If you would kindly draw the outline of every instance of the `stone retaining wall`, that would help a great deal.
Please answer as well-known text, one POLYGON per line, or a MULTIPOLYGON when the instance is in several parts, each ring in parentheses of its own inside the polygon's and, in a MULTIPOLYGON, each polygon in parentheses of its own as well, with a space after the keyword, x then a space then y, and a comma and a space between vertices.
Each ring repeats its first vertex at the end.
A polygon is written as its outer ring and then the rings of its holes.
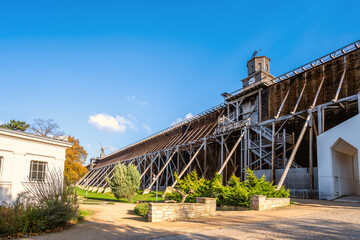
POLYGON ((161 222, 182 220, 199 217, 214 216, 216 212, 216 198, 206 198, 198 197, 196 199, 196 203, 149 203, 148 222, 161 222))
POLYGON ((286 206, 290 205, 290 198, 266 198, 266 196, 262 195, 256 195, 254 196, 250 196, 250 209, 253 210, 259 210, 259 211, 263 210, 272 209, 273 208, 286 206))

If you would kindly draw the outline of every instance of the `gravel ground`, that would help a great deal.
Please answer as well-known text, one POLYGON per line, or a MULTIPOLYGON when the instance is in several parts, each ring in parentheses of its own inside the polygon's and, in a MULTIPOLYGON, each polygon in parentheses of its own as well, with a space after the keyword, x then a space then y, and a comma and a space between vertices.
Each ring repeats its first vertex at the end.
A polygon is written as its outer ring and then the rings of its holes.
POLYGON ((195 234, 189 234, 173 236, 157 239, 166 240, 201 239, 360 239, 360 206, 354 206, 353 208, 339 209, 332 209, 306 215, 277 220, 248 224, 244 224, 234 227, 215 230, 202 231, 195 234))
POLYGON ((295 205, 282 208, 264 211, 223 211, 217 212, 217 216, 206 218, 191 219, 186 221, 155 223, 146 222, 141 217, 133 215, 134 204, 117 203, 113 205, 81 205, 83 209, 93 210, 95 214, 91 216, 85 221, 62 231, 24 238, 28 240, 32 239, 37 240, 76 240, 80 239, 93 240, 144 239, 360 239, 360 203, 346 203, 314 200, 294 199, 295 205))

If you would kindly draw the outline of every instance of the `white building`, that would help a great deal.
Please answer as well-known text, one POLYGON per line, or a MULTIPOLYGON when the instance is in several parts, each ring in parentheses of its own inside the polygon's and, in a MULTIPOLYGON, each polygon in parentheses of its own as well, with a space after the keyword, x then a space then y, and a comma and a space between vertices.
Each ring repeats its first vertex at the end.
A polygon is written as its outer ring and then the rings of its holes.
POLYGON ((360 147, 360 116, 359 114, 321 134, 317 138, 318 167, 319 189, 319 198, 330 200, 341 196, 352 195, 360 195, 360 188, 359 179, 360 173, 358 155, 358 150, 360 147))
POLYGON ((24 186, 30 181, 43 181, 47 172, 54 170, 64 171, 65 155, 65 151, 67 148, 72 146, 72 144, 66 141, 58 140, 27 133, 0 128, 0 201, 12 201, 16 200, 18 194, 24 191, 24 186))

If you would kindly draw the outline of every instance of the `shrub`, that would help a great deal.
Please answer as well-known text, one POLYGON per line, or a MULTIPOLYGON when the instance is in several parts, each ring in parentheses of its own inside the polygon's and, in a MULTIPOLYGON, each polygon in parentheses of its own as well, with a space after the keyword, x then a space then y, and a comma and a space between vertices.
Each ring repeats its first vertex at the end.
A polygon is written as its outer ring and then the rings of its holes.
MULTIPOLYGON (((247 207, 250 207, 250 195, 264 195, 267 197, 288 197, 290 192, 283 187, 277 191, 273 183, 266 181, 264 176, 259 179, 254 174, 249 168, 246 172, 247 179, 243 181, 233 175, 230 179, 227 186, 222 186, 222 177, 219 173, 211 180, 207 180, 203 178, 199 178, 196 171, 186 175, 183 180, 178 179, 177 175, 175 174, 178 183, 177 187, 183 192, 187 192, 191 189, 195 190, 186 198, 186 202, 195 202, 197 197, 210 197, 217 198, 217 204, 247 207)), ((181 202, 181 194, 176 192, 171 192, 166 194, 166 198, 170 200, 174 200, 177 202, 181 202)))
POLYGON ((134 209, 134 213, 139 216, 147 217, 148 213, 148 203, 140 203, 136 205, 134 209))
POLYGON ((132 163, 129 167, 123 166, 125 165, 118 164, 115 168, 113 175, 113 177, 111 180, 107 177, 106 176, 106 181, 107 181, 112 191, 112 192, 117 199, 125 198, 131 202, 136 193, 139 189, 140 183, 140 174, 136 167, 137 166, 132 165, 132 163))
POLYGON ((21 194, 14 203, 10 204, 2 203, 0 206, 0 237, 14 236, 15 235, 22 234, 37 233, 56 228, 63 227, 71 220, 76 218, 78 211, 78 206, 75 188, 63 182, 63 172, 50 172, 46 178, 46 182, 32 182, 25 186, 26 194, 21 194))
POLYGON ((248 207, 250 206, 249 199, 249 192, 245 185, 245 182, 241 182, 239 178, 238 178, 233 175, 230 179, 229 184, 229 186, 225 187, 222 188, 221 197, 219 200, 219 204, 237 206, 248 207))

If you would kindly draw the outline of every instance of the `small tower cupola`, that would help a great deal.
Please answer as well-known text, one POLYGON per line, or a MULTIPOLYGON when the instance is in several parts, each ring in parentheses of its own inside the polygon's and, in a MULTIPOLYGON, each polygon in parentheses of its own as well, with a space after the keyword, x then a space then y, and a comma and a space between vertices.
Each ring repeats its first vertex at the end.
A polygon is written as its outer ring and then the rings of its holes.
POLYGON ((251 58, 247 63, 248 73, 248 77, 247 77, 242 80, 244 89, 246 87, 252 86, 256 83, 260 83, 262 82, 266 84, 270 84, 270 80, 274 78, 275 77, 270 74, 270 60, 268 57, 264 56, 257 56, 258 52, 259 51, 255 51, 251 58))
POLYGON ((248 61, 247 65, 248 71, 248 76, 258 71, 264 71, 268 73, 270 73, 270 60, 268 57, 264 56, 256 56, 254 57, 248 61))

